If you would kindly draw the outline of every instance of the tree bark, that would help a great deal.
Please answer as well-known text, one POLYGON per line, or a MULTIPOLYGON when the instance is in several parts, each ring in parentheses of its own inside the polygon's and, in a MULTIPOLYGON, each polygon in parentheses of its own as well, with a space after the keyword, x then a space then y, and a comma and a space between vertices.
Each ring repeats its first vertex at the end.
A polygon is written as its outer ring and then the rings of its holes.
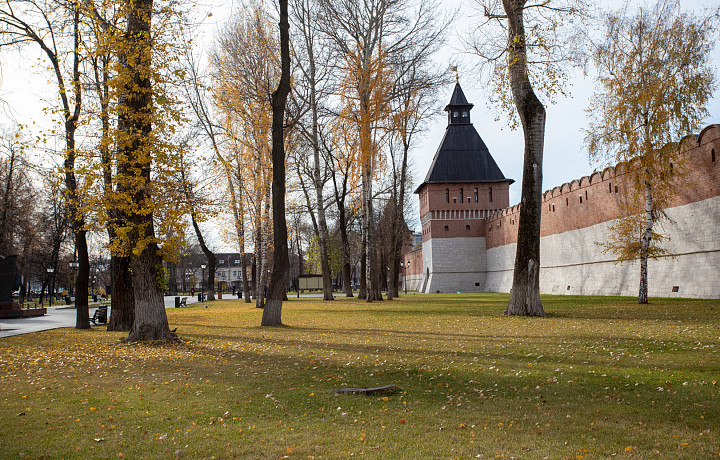
POLYGON ((177 340, 176 336, 170 331, 164 304, 162 286, 159 282, 162 278, 162 260, 157 253, 158 249, 156 243, 150 243, 140 254, 129 257, 132 274, 135 309, 135 321, 126 342, 156 340, 170 341, 177 340))
POLYGON ((363 299, 367 299, 367 276, 366 278, 367 270, 367 247, 366 232, 362 228, 360 262, 359 287, 358 298, 363 299))
POLYGON ((261 216, 258 220, 255 238, 255 244, 256 248, 255 255, 255 262, 253 270, 253 287, 256 303, 256 308, 265 308, 265 297, 264 293, 265 281, 265 250, 263 246, 261 216))
POLYGON ((528 76, 527 59, 523 15, 524 0, 503 0, 503 5, 508 18, 509 32, 509 67, 510 83, 514 102, 522 124, 525 142, 521 200, 516 253, 511 294, 505 315, 545 316, 540 297, 539 281, 540 269, 540 229, 542 194, 542 168, 545 122, 545 109, 535 94, 528 76))
POLYGON ((641 240, 640 257, 640 279, 638 300, 638 304, 648 304, 648 268, 647 270, 649 251, 652 237, 653 225, 653 204, 652 185, 649 179, 646 179, 644 188, 645 202, 645 226, 641 240))
MULTIPOLYGON (((113 184, 112 171, 113 165, 110 144, 109 79, 109 62, 105 56, 101 56, 102 68, 98 68, 98 61, 93 59, 93 67, 95 74, 95 87, 100 102, 101 112, 100 116, 102 125, 101 131, 100 154, 103 173, 103 181, 105 205, 108 216, 108 236, 111 243, 116 240, 119 214, 113 203, 113 184)), ((109 331, 130 331, 134 321, 134 298, 132 294, 132 284, 129 267, 129 258, 118 254, 111 254, 110 265, 111 306, 107 329, 109 331)))
POLYGON ((290 63, 288 5, 288 0, 279 0, 280 16, 281 78, 277 88, 272 95, 273 118, 272 123, 272 147, 273 181, 272 189, 273 205, 273 233, 274 241, 273 264, 273 272, 270 283, 268 300, 264 310, 261 325, 266 326, 282 326, 282 303, 286 293, 289 266, 285 201, 285 160, 284 137, 284 117, 287 98, 290 91, 290 63))
POLYGON ((111 255, 110 262, 111 290, 111 312, 107 329, 109 331, 130 331, 133 325, 135 316, 134 297, 132 293, 132 279, 130 275, 129 258, 115 255, 111 255))

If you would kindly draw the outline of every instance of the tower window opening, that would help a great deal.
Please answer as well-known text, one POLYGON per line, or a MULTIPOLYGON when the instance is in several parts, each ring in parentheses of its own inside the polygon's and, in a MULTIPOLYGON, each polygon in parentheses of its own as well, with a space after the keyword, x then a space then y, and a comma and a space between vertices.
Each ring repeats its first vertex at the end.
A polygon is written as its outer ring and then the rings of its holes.
POLYGON ((462 111, 462 116, 463 118, 467 118, 468 116, 468 112, 466 111, 462 111))
POLYGON ((552 207, 552 211, 555 212, 555 206, 553 203, 552 207))
POLYGON ((612 183, 609 183, 609 192, 611 193, 613 192, 613 188, 612 183))
POLYGON ((478 189, 476 188, 474 188, 474 201, 477 202, 478 202, 478 189))
POLYGON ((715 150, 713 148, 711 151, 711 158, 712 162, 715 162, 716 160, 715 150))
POLYGON ((468 225, 466 225, 466 231, 470 231, 470 226, 468 225))
POLYGON ((585 194, 585 198, 587 202, 588 199, 588 192, 586 189, 585 194))
POLYGON ((493 201, 492 188, 493 187, 489 187, 489 202, 492 202, 493 201))
POLYGON ((618 193, 619 190, 617 185, 615 185, 614 189, 615 193, 618 193))
POLYGON ((450 228, 446 225, 445 227, 444 225, 444 231, 448 231, 449 229, 450 228))
POLYGON ((453 117, 458 117, 458 112, 454 111, 456 112, 453 112, 453 117))
POLYGON ((462 186, 460 189, 460 201, 461 203, 464 202, 464 192, 462 186))
POLYGON ((569 206, 569 200, 570 199, 566 198, 566 206, 569 206))
POLYGON ((449 190, 450 189, 446 188, 446 203, 449 203, 449 190))
POLYGON ((581 205, 583 201, 583 196, 581 195, 579 195, 579 201, 581 205))

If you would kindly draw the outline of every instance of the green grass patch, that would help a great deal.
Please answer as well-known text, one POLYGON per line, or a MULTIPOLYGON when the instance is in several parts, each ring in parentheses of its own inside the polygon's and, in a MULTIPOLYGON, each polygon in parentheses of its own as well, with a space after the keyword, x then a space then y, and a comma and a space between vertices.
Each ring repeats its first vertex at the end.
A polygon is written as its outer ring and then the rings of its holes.
POLYGON ((283 305, 284 328, 259 328, 261 311, 236 299, 168 311, 169 322, 184 342, 177 344, 119 344, 125 334, 94 330, 61 329, 0 340, 0 450, 3 458, 261 458, 334 458, 356 456, 371 458, 607 458, 613 456, 647 458, 718 458, 720 446, 720 301, 656 300, 644 307, 627 298, 563 296, 543 296, 547 318, 502 317, 508 295, 494 294, 404 296, 397 300, 371 303, 340 297, 335 302, 292 298, 283 305), (335 395, 331 389, 346 386, 375 386, 397 384, 397 392, 381 396, 335 395))

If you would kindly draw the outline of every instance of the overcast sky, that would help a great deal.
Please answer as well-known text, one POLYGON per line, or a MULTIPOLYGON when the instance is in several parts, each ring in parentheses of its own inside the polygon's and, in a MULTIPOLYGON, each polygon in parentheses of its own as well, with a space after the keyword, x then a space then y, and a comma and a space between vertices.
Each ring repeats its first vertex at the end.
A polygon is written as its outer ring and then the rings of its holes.
MULTIPOLYGON (((519 201, 522 168, 523 138, 521 130, 511 131, 503 120, 495 121, 496 111, 487 104, 490 95, 473 69, 473 57, 459 53, 456 45, 474 22, 473 15, 477 15, 471 0, 443 0, 444 8, 460 8, 457 22, 453 24, 448 45, 438 57, 438 65, 458 64, 461 85, 469 101, 476 105, 471 113, 473 124, 485 142, 505 176, 516 181, 511 187, 510 201, 513 205, 519 201)), ((587 117, 585 111, 595 87, 592 71, 586 77, 578 70, 571 78, 570 96, 547 108, 543 190, 545 190, 591 173, 593 169, 583 145, 583 129, 587 128, 587 117)), ((40 109, 54 104, 57 97, 56 86, 47 81, 47 75, 40 66, 27 68, 28 60, 39 63, 42 55, 36 46, 28 46, 21 52, 3 52, 0 67, 0 99, 8 102, 0 112, 0 126, 7 127, 13 119, 26 123, 47 118, 40 109)), ((439 111, 431 126, 412 155, 414 179, 416 186, 423 180, 444 133, 447 124, 446 113, 439 111)), ((229 15, 230 3, 219 3, 215 7, 198 6, 199 10, 205 9, 213 13, 204 30, 204 43, 210 43, 215 32, 229 15)), ((709 106, 710 115, 704 124, 720 123, 720 100, 717 93, 709 106)), ((683 8, 699 12, 705 8, 704 0, 682 0, 683 8)), ((444 88, 441 98, 443 105, 449 100, 454 84, 444 88)), ((621 2, 605 0, 597 3, 602 7, 617 7, 621 2)), ((713 64, 717 68, 720 63, 720 48, 713 51, 713 64)), ((415 196, 412 203, 417 210, 417 200, 415 196)), ((411 226, 419 227, 419 218, 411 226)))

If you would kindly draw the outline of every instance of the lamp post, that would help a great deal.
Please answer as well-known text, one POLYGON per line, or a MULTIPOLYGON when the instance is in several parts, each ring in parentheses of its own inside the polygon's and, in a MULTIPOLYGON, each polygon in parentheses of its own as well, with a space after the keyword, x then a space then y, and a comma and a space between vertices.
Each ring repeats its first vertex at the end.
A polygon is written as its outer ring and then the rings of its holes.
POLYGON ((205 280, 205 269, 207 265, 205 264, 201 264, 202 273, 201 286, 201 295, 203 300, 204 300, 205 280))
POLYGON ((405 295, 407 295, 407 270, 409 269, 410 265, 410 260, 406 261, 405 270, 404 285, 405 283, 405 295))
POLYGON ((48 303, 50 307, 52 307, 52 303, 54 292, 51 292, 53 287, 52 279, 54 271, 54 267, 47 267, 46 270, 50 279, 48 287, 48 298, 49 296, 48 303))
POLYGON ((77 294, 75 292, 77 272, 79 268, 79 262, 75 260, 71 260, 69 263, 70 268, 73 270, 73 278, 72 293, 73 295, 77 294))

